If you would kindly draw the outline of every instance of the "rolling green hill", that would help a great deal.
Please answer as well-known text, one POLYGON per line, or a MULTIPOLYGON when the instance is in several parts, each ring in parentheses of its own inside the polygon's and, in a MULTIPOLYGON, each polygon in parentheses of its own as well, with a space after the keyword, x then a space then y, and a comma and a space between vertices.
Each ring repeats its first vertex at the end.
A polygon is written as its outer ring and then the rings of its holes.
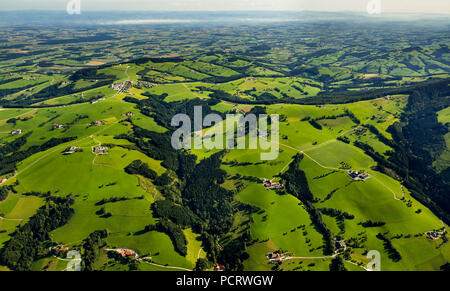
POLYGON ((344 24, 292 23, 285 26, 208 27, 143 30, 136 28, 126 32, 111 26, 111 37, 84 44, 57 36, 53 30, 43 30, 41 42, 27 45, 34 33, 4 28, 15 42, 0 49, 0 148, 0 270, 65 270, 68 264, 67 250, 80 251, 83 270, 210 270, 222 265, 226 270, 271 271, 325 271, 339 258, 347 270, 364 271, 371 259, 366 256, 371 251, 379 251, 382 271, 438 270, 450 260, 450 245, 448 238, 450 215, 449 182, 450 138, 448 30, 433 26, 422 32, 421 26, 374 24, 374 28, 355 27, 344 24), (279 154, 275 160, 261 160, 261 154, 267 152, 259 143, 255 149, 174 149, 170 141, 176 127, 171 126, 172 117, 180 112, 194 117, 193 106, 202 106, 204 115, 212 112, 225 120, 194 133, 217 141, 226 135, 210 134, 234 118, 228 114, 279 114, 279 154), (269 190, 263 179, 282 184, 279 188, 269 190), (122 248, 138 255, 121 255, 122 248))

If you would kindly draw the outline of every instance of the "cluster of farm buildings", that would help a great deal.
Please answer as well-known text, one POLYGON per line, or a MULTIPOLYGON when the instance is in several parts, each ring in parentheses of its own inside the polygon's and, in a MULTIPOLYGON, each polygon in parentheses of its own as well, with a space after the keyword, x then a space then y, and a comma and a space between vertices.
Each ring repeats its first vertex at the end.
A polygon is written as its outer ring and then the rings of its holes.
POLYGON ((108 153, 108 148, 103 146, 92 147, 92 152, 98 155, 103 155, 108 153))
POLYGON ((63 154, 68 155, 72 154, 80 150, 80 148, 75 146, 71 146, 70 148, 66 150, 63 154))
POLYGON ((348 176, 355 181, 364 181, 370 178, 370 175, 366 173, 358 171, 350 170, 348 170, 348 176))
POLYGON ((285 259, 285 254, 281 254, 280 251, 277 251, 269 253, 266 256, 269 261, 269 262, 274 263, 283 261, 284 257, 285 259))
POLYGON ((56 254, 59 254, 64 253, 70 250, 68 249, 70 248, 63 246, 65 245, 56 245, 58 246, 53 246, 49 248, 50 251, 56 254))
POLYGON ((138 254, 134 251, 130 249, 129 249, 120 248, 115 250, 120 256, 124 258, 131 257, 135 259, 137 259, 139 258, 138 254))
POLYGON ((268 190, 274 190, 283 189, 284 187, 284 185, 279 182, 274 182, 274 181, 263 178, 261 180, 265 189, 268 190))
POLYGON ((433 231, 429 231, 425 233, 427 237, 428 238, 432 240, 435 240, 440 238, 441 234, 441 233, 433 231))
POLYGON ((335 239, 335 246, 337 251, 341 250, 345 250, 346 249, 346 245, 345 240, 337 240, 335 237, 334 241, 335 239))
POLYGON ((104 125, 104 122, 102 121, 94 121, 89 125, 94 126, 100 126, 104 125))

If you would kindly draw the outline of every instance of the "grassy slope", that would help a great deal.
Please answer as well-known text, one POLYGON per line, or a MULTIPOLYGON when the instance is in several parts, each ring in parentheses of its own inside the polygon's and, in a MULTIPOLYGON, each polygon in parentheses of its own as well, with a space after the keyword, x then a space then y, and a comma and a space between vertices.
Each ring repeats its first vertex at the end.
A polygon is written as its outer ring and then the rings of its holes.
MULTIPOLYGON (((450 133, 448 133, 444 136, 446 143, 447 147, 446 149, 433 164, 433 165, 439 173, 443 170, 447 169, 450 165, 450 133)), ((438 112, 438 121, 443 124, 448 126, 450 122, 450 107, 445 109, 438 112)))
MULTIPOLYGON (((112 233, 107 241, 112 246, 133 248, 141 254, 152 254, 156 263, 192 268, 200 250, 200 257, 204 256, 196 237, 190 230, 184 230, 188 241, 188 254, 185 259, 176 253, 167 235, 156 232, 135 234, 155 221, 149 208, 157 191, 148 180, 144 188, 140 178, 126 174, 122 169, 133 160, 140 158, 161 175, 165 170, 159 163, 136 151, 113 147, 107 156, 95 157, 91 152, 91 147, 103 143, 126 145, 127 141, 114 139, 113 136, 130 131, 131 127, 126 122, 120 123, 126 112, 133 112, 132 122, 147 129, 161 132, 165 131, 154 120, 139 113, 133 104, 121 101, 127 94, 107 95, 108 99, 91 105, 87 103, 54 108, 0 110, 0 142, 10 142, 16 137, 6 134, 13 129, 19 128, 32 133, 24 147, 40 144, 53 137, 78 136, 76 140, 34 155, 20 163, 18 168, 19 192, 36 191, 51 191, 57 195, 73 194, 75 198, 75 215, 68 224, 52 232, 52 239, 70 245, 78 244, 94 230, 107 229, 112 233), (104 219, 95 213, 102 207, 94 204, 101 199, 113 196, 139 197, 143 195, 144 199, 135 199, 103 205, 112 216, 104 219), (89 116, 62 130, 52 130, 53 123, 68 124, 84 113, 89 116), (71 145, 82 146, 83 152, 67 156, 61 155, 61 151, 71 145), (4 121, 13 116, 33 117, 14 126, 4 121), (101 127, 87 127, 93 120, 103 120, 106 124, 101 127)), ((269 113, 284 114, 288 119, 280 125, 280 133, 286 137, 281 139, 280 154, 276 160, 260 162, 260 150, 231 150, 225 157, 224 161, 253 164, 223 165, 227 173, 270 178, 286 169, 293 155, 303 150, 306 155, 300 166, 305 171, 313 194, 322 201, 315 206, 337 208, 355 215, 355 220, 346 220, 344 238, 367 236, 366 248, 382 251, 382 270, 417 269, 436 269, 450 258, 449 243, 436 250, 438 242, 431 242, 422 236, 392 240, 403 257, 402 261, 394 263, 384 254, 382 242, 374 237, 377 233, 389 231, 389 237, 396 234, 415 235, 442 226, 440 221, 427 209, 411 198, 406 188, 404 201, 398 199, 403 196, 399 182, 369 169, 375 162, 358 148, 334 140, 340 135, 348 135, 352 140, 361 139, 382 153, 390 149, 370 134, 359 137, 352 134, 352 129, 356 126, 348 117, 321 120, 322 130, 316 129, 301 119, 338 115, 349 109, 364 123, 375 125, 383 135, 390 136, 385 130, 397 119, 406 100, 406 96, 394 96, 392 100, 378 99, 343 105, 328 105, 324 107, 279 104, 266 107, 269 113), (343 170, 329 173, 339 167, 342 161, 357 169, 364 169, 373 176, 366 182, 352 183, 343 170), (386 225, 379 228, 364 229, 358 223, 367 219, 385 221, 386 225), (338 188, 330 199, 324 201, 328 194, 338 188), (411 201, 412 206, 408 207, 406 201, 411 201), (381 119, 372 119, 377 114, 381 119), (317 177, 328 174, 324 179, 317 177), (414 212, 420 208, 420 215, 414 212)), ((296 256, 321 256, 322 238, 312 226, 309 216, 297 198, 265 190, 259 183, 246 182, 246 188, 236 196, 237 200, 259 207, 264 212, 252 215, 251 233, 259 241, 248 248, 250 259, 243 263, 247 270, 267 270, 271 268, 264 257, 266 253, 280 248, 296 256), (305 224, 305 231, 297 228, 305 224)), ((258 93, 265 90, 278 96, 275 87, 288 94, 296 94, 290 85, 321 86, 308 79, 270 78, 259 78, 255 80, 240 79, 222 84, 218 88, 233 94, 243 95, 242 91, 256 88, 258 93)), ((201 73, 194 63, 179 65, 172 63, 145 64, 163 77, 175 76, 195 80, 213 75, 224 76, 234 75, 234 71, 211 66, 201 73)), ((6 201, 0 203, 0 213, 11 219, 28 219, 44 201, 37 197, 11 194, 6 201)), ((167 102, 208 95, 195 89, 200 85, 211 86, 198 82, 163 85, 144 90, 156 94, 168 93, 167 102)), ((284 269, 327 270, 330 259, 297 259, 282 265, 284 269)), ((118 80, 138 80, 136 75, 144 66, 120 65, 102 70, 106 74, 114 75, 118 80)), ((8 232, 0 235, 0 242, 4 242, 21 221, 2 220, 0 227, 8 232)), ((48 260, 35 262, 34 268, 39 269, 48 264, 50 269, 60 269, 62 263, 48 260)), ((324 216, 324 221, 334 233, 339 232, 335 219, 324 216)), ((221 103, 214 107, 223 113, 232 110, 234 105, 221 103)), ((215 151, 193 150, 201 159, 215 151)), ((355 249, 354 259, 361 262, 364 249, 355 249)), ((133 96, 141 100, 143 90, 132 89, 133 96)), ((155 270, 161 267, 141 264, 138 268, 155 270)), ((127 266, 117 265, 102 266, 107 269, 123 269, 127 266)), ((334 74, 345 74, 346 72, 328 70, 321 73, 334 74)), ((361 270, 357 266, 345 263, 350 270, 361 270)))

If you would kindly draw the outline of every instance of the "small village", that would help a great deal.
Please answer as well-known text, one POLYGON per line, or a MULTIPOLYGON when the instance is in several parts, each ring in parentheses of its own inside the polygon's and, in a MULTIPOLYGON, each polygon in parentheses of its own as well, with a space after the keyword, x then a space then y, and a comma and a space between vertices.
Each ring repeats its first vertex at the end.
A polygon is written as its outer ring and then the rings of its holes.
POLYGON ((269 180, 265 178, 261 178, 260 180, 262 181, 263 185, 266 190, 276 190, 283 189, 284 187, 284 185, 279 182, 274 182, 276 181, 269 180))
POLYGON ((361 171, 348 170, 348 175, 352 180, 357 181, 365 181, 370 178, 370 175, 361 171))
POLYGON ((111 88, 119 93, 129 93, 129 89, 130 89, 132 85, 130 81, 126 81, 124 82, 111 84, 111 88))

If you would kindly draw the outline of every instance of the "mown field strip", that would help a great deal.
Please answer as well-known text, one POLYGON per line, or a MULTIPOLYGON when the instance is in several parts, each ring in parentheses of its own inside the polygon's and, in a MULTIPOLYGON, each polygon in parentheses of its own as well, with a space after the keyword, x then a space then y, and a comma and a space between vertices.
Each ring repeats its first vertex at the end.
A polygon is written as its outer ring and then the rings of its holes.
MULTIPOLYGON (((30 113, 32 114, 36 112, 37 110, 38 112, 38 109, 34 109, 30 111, 28 111, 26 112, 16 116, 11 117, 6 119, 0 120, 0 122, 6 121, 12 118, 16 118, 16 119, 24 115, 30 114, 30 113)), ((1 110, 8 110, 6 109, 0 109, 1 110)))
POLYGON ((28 219, 13 219, 5 218, 0 216, 0 220, 11 221, 24 221, 28 219))

